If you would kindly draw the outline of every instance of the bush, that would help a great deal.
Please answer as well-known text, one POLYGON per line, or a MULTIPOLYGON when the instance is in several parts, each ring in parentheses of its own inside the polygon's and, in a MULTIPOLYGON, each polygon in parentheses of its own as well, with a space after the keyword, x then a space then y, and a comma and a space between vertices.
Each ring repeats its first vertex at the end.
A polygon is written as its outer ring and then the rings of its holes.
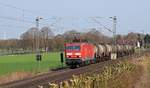
MULTIPOLYGON (((135 65, 132 64, 126 61, 125 62, 121 62, 117 64, 113 65, 109 67, 105 66, 107 67, 104 67, 104 69, 102 73, 96 74, 90 74, 92 73, 86 74, 82 74, 78 76, 73 75, 73 78, 68 81, 61 82, 58 86, 58 84, 50 83, 49 84, 50 88, 109 88, 110 85, 112 80, 115 81, 115 77, 116 78, 121 74, 125 72, 129 72, 135 69, 135 65)), ((115 87, 115 85, 116 84, 112 85, 116 88, 117 86, 115 87)))

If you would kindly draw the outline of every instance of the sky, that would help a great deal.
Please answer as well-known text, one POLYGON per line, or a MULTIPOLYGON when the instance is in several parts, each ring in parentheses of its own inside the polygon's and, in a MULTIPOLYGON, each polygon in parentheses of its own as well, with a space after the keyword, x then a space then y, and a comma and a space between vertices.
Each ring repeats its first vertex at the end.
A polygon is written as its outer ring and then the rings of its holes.
POLYGON ((150 1, 148 0, 0 0, 0 39, 13 38, 19 38, 20 35, 26 31, 31 27, 35 26, 35 19, 38 15, 39 16, 43 18, 40 22, 40 27, 47 26, 48 26, 52 27, 54 32, 57 33, 62 33, 67 30, 73 29, 77 29, 80 31, 88 31, 84 29, 86 29, 94 27, 98 28, 101 31, 107 35, 110 35, 111 33, 104 29, 98 24, 94 23, 90 17, 103 17, 96 20, 100 21, 102 25, 104 25, 111 29, 112 29, 112 19, 109 19, 109 17, 116 16, 117 18, 117 34, 126 34, 129 32, 137 32, 141 33, 142 32, 146 33, 150 33, 150 4, 149 6, 150 1), (50 26, 53 24, 55 26, 50 26))

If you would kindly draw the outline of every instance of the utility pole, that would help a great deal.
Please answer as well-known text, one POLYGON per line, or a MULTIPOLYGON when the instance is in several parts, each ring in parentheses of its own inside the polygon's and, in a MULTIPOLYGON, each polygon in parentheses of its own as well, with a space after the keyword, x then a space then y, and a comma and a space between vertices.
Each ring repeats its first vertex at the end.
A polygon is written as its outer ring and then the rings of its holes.
POLYGON ((116 47, 117 43, 116 36, 116 30, 117 20, 116 16, 112 17, 109 17, 113 19, 113 31, 112 29, 113 33, 113 43, 115 52, 116 54, 116 47))
POLYGON ((3 40, 6 40, 6 31, 4 31, 3 38, 3 40))
POLYGON ((112 20, 113 18, 113 30, 112 28, 113 36, 113 43, 114 51, 111 55, 111 59, 116 59, 117 57, 117 44, 116 35, 116 31, 117 19, 115 15, 114 17, 110 17, 112 20))
POLYGON ((142 39, 142 41, 143 51, 145 47, 144 35, 145 37, 144 30, 142 30, 142 35, 143 33, 142 39))
MULTIPOLYGON (((103 25, 98 21, 92 17, 89 17, 93 19, 92 20, 96 23, 97 23, 101 26, 105 28, 107 30, 113 33, 113 43, 114 51, 111 56, 112 59, 116 59, 117 57, 117 53, 116 55, 117 51, 117 48, 116 47, 117 43, 116 38, 116 30, 117 20, 116 16, 112 17, 108 17, 113 20, 113 27, 111 31, 111 28, 107 28, 107 27, 103 25)), ((102 17, 94 17, 97 18, 104 18, 102 17)))
POLYGON ((39 28, 39 20, 44 18, 36 17, 36 21, 35 19, 36 23, 36 29, 37 27, 36 37, 36 59, 37 61, 41 61, 42 57, 40 51, 39 47, 40 49, 39 40, 40 35, 39 28))

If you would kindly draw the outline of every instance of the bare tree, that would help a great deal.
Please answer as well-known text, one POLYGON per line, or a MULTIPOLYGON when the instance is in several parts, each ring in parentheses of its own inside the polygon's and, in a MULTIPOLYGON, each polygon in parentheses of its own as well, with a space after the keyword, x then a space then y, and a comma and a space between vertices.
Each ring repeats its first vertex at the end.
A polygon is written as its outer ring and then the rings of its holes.
POLYGON ((84 32, 82 36, 85 37, 83 38, 92 43, 110 43, 111 42, 109 37, 106 36, 99 31, 94 28, 91 29, 91 30, 85 33, 84 32))
POLYGON ((48 45, 50 38, 51 40, 54 36, 54 33, 52 31, 49 27, 43 27, 40 31, 40 40, 41 42, 40 43, 41 47, 40 45, 41 48, 44 47, 44 49, 46 52, 48 47, 49 43, 48 45))
POLYGON ((38 37, 38 29, 34 27, 31 28, 26 32, 21 35, 22 46, 25 48, 27 48, 27 47, 32 49, 32 51, 35 51, 36 47, 36 40, 37 42, 36 38, 38 37))

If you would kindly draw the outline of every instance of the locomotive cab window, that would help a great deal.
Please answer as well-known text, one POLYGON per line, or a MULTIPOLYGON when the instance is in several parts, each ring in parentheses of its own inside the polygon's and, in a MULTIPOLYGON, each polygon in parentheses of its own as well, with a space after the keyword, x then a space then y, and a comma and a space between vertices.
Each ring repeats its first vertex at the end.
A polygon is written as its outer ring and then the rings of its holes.
POLYGON ((75 50, 79 51, 80 50, 80 46, 66 46, 66 50, 75 50))

